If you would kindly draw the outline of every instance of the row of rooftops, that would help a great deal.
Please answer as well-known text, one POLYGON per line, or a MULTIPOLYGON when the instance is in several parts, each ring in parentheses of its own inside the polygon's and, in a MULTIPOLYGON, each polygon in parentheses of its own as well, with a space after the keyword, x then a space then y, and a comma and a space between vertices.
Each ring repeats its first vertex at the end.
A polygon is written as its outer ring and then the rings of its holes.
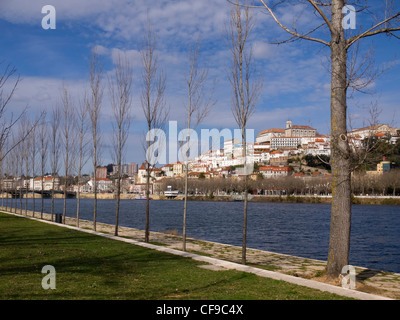
MULTIPOLYGON (((384 136, 386 132, 391 132, 393 136, 398 136, 399 134, 400 129, 392 127, 386 124, 374 124, 376 125, 372 125, 360 128, 354 129, 350 131, 349 132, 350 135, 355 135, 361 132, 369 132, 378 131, 373 133, 376 136, 384 136)), ((278 133, 283 134, 287 131, 284 129, 273 128, 271 129, 267 129, 262 131, 257 135, 258 137, 269 133, 278 133)), ((301 125, 294 125, 289 128, 296 129, 315 130, 315 128, 309 127, 311 126, 301 125)), ((320 135, 318 134, 315 136, 326 137, 326 135, 320 135)))

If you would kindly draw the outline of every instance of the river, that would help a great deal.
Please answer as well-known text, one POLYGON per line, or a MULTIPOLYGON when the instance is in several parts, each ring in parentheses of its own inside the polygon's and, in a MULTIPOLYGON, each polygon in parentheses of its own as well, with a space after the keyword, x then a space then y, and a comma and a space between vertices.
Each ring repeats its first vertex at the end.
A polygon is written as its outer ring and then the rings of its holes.
MULTIPOLYGON (((249 203, 248 207, 248 231, 247 244, 248 248, 252 248, 326 261, 329 242, 330 204, 262 203, 249 203)), ((353 205, 350 260, 351 265, 400 273, 400 211, 398 206, 353 205)), ((243 202, 189 201, 188 205, 187 224, 187 237, 241 246, 242 241, 243 202)), ((155 231, 177 230, 182 233, 183 201, 159 201, 151 200, 150 205, 150 230, 155 231)), ((144 230, 145 224, 145 200, 121 200, 120 225, 144 230)), ((97 221, 110 224, 115 224, 115 200, 98 200, 98 210, 97 221)), ((93 220, 93 199, 81 199, 80 219, 93 220)), ((76 216, 76 199, 67 199, 67 215, 72 217, 76 216)), ((55 199, 55 212, 62 213, 63 199, 55 199)), ((50 213, 51 199, 44 199, 44 211, 50 213)), ((36 198, 36 211, 40 211, 41 200, 36 198)), ((28 200, 28 209, 32 210, 32 199, 28 200)), ((26 200, 22 201, 24 209, 26 200)))

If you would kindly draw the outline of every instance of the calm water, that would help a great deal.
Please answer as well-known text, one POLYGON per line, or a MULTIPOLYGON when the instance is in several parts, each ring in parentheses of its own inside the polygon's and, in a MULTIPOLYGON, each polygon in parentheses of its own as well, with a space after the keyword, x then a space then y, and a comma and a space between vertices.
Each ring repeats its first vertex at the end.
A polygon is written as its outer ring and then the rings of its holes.
MULTIPOLYGON (((317 204, 259 203, 249 203, 248 212, 248 236, 247 241, 248 247, 314 259, 326 260, 329 241, 330 205, 317 204)), ((350 264, 374 269, 390 271, 400 273, 400 208, 395 206, 366 206, 358 205, 353 207, 350 264)), ((243 202, 188 202, 187 233, 188 237, 241 246, 242 238, 242 228, 243 202)), ((179 201, 150 201, 150 227, 152 231, 182 230, 183 202, 179 201)), ((121 200, 120 225, 141 229, 145 228, 145 200, 121 200)), ((98 200, 98 212, 97 221, 111 224, 115 224, 115 200, 98 200)), ((85 199, 81 201, 81 219, 91 220, 93 216, 93 200, 85 199)), ((67 216, 76 216, 76 199, 67 199, 67 216)), ((63 199, 55 199, 56 212, 62 213, 63 199)), ((50 212, 51 200, 45 199, 45 212, 50 212)), ((40 200, 36 200, 36 211, 40 211, 40 200)), ((32 200, 29 200, 28 209, 32 208, 32 200)), ((25 204, 23 199, 23 209, 25 204)))

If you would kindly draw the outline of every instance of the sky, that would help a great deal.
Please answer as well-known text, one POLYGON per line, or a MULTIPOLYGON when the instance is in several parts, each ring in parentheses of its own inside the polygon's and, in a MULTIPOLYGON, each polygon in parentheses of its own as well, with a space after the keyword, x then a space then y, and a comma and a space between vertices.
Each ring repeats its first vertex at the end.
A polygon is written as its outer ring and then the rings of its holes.
MULTIPOLYGON (((105 75, 112 74, 118 53, 125 54, 130 60, 134 70, 133 115, 125 162, 143 163, 144 157, 142 145, 144 133, 144 117, 139 101, 141 87, 140 76, 142 71, 140 52, 146 24, 148 20, 158 39, 157 48, 160 67, 166 75, 166 103, 170 109, 169 121, 177 121, 179 129, 184 127, 184 106, 186 99, 184 77, 188 63, 188 47, 197 39, 201 39, 200 61, 209 68, 209 84, 216 83, 215 92, 216 104, 198 128, 236 129, 237 125, 231 111, 231 89, 227 74, 231 59, 226 39, 226 26, 229 20, 231 7, 227 0, 160 0, 154 1, 132 0, 0 0, 0 72, 8 64, 15 66, 22 80, 9 106, 15 112, 28 106, 31 117, 43 110, 50 111, 60 100, 61 88, 64 83, 76 101, 80 100, 88 83, 90 54, 96 48, 104 64, 105 75), (56 11, 56 29, 42 29, 42 19, 47 15, 41 11, 44 5, 53 5, 56 11)), ((271 42, 288 39, 287 35, 263 9, 251 9, 256 21, 255 28, 250 40, 257 68, 263 79, 263 88, 255 111, 248 124, 248 128, 253 129, 256 135, 263 130, 273 128, 284 128, 287 120, 292 120, 293 124, 313 126, 321 134, 330 134, 330 97, 329 50, 319 43, 303 41, 277 45, 271 42)), ((348 111, 352 129, 368 125, 370 106, 376 102, 381 111, 379 121, 400 128, 399 104, 400 98, 400 40, 382 35, 360 41, 360 53, 364 54, 372 46, 376 67, 391 67, 369 85, 370 94, 355 94, 349 101, 348 111)), ((318 17, 309 7, 294 0, 290 0, 275 12, 284 24, 306 31, 319 25, 318 17)), ((103 150, 101 160, 103 166, 113 162, 111 154, 111 130, 112 114, 106 85, 101 117, 103 150)), ((374 21, 373 13, 383 15, 382 1, 368 1, 369 11, 357 14, 357 32, 367 29, 374 21)), ((327 38, 326 32, 322 30, 317 36, 327 38)), ((259 1, 254 0, 253 4, 260 5, 259 1)))

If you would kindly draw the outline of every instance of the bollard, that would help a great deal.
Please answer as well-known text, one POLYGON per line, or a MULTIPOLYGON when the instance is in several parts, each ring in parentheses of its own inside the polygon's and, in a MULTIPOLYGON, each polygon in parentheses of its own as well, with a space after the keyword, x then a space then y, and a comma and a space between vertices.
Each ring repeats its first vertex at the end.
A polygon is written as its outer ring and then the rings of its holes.
POLYGON ((58 214, 60 213, 56 214, 55 215, 55 222, 58 223, 62 223, 62 214, 58 214))

